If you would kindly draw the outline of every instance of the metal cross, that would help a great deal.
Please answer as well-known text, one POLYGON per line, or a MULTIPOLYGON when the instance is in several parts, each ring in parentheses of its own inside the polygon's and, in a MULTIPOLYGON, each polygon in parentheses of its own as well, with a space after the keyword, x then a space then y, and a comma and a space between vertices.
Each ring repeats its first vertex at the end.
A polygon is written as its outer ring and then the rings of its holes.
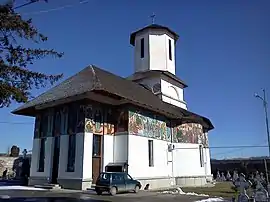
POLYGON ((150 16, 152 20, 152 24, 154 24, 156 15, 154 13, 150 16))

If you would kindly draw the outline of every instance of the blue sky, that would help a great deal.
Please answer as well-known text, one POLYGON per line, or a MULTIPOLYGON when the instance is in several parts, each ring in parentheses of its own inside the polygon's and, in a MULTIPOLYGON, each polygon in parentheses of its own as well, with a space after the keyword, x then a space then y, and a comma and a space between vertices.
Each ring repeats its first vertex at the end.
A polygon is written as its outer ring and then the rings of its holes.
MULTIPOLYGON (((129 37, 130 33, 151 23, 150 15, 155 11, 157 24, 168 26, 180 35, 176 50, 177 76, 184 80, 189 86, 185 91, 185 100, 187 101, 189 110, 203 115, 211 119, 215 128, 209 135, 210 146, 214 147, 225 146, 250 145, 266 145, 267 141, 262 102, 252 96, 256 92, 261 92, 262 86, 268 90, 267 98, 270 102, 270 23, 270 1, 266 0, 255 1, 251 0, 229 0, 225 1, 205 0, 174 1, 156 0, 147 1, 139 0, 135 1, 121 0, 110 1, 100 0, 89 0, 88 3, 82 4, 75 0, 67 0, 63 1, 49 1, 49 3, 39 3, 17 10, 25 17, 32 17, 34 23, 42 33, 49 37, 49 41, 41 45, 42 48, 53 48, 65 52, 65 56, 60 60, 50 59, 39 60, 33 67, 35 70, 53 74, 64 73, 65 79, 90 64, 94 64, 121 76, 127 76, 133 73, 133 48, 129 43, 129 37), (39 12, 49 9, 54 9, 47 12, 39 12), (65 9, 57 9, 64 5, 65 9)), ((9 146, 16 144, 22 148, 31 149, 33 133, 33 118, 12 115, 10 111, 20 105, 14 104, 9 108, 1 109, 0 114, 1 139, 0 146, 0 152, 5 152, 9 146)), ((267 148, 229 149, 211 149, 212 157, 217 158, 258 155, 267 155, 267 148)), ((33 91, 35 96, 47 89, 33 91)))

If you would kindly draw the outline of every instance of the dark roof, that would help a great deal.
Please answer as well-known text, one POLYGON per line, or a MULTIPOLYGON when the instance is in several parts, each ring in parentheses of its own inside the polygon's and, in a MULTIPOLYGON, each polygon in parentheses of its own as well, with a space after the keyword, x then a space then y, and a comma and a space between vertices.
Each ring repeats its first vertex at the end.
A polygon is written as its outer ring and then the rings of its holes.
POLYGON ((145 27, 137 31, 133 32, 130 36, 130 44, 134 46, 135 44, 135 38, 138 33, 149 29, 160 30, 165 30, 172 34, 175 40, 176 43, 177 39, 178 41, 179 35, 173 31, 169 28, 164 26, 155 24, 151 24, 151 25, 145 27))
POLYGON ((12 112, 15 114, 26 115, 28 111, 35 112, 35 107, 38 106, 60 100, 65 100, 68 98, 75 97, 84 94, 88 92, 106 92, 111 94, 116 95, 126 100, 126 103, 131 103, 137 105, 164 115, 170 118, 175 119, 181 119, 184 115, 186 122, 188 116, 190 116, 190 120, 199 122, 203 124, 205 128, 209 129, 209 130, 213 129, 213 126, 209 120, 205 118, 182 109, 166 103, 153 94, 146 89, 142 86, 134 82, 121 77, 99 68, 93 65, 90 65, 75 75, 71 77, 32 100, 12 112))
POLYGON ((135 73, 128 77, 126 78, 133 81, 137 81, 142 79, 145 78, 153 77, 163 75, 175 81, 183 86, 183 88, 184 88, 188 87, 186 83, 175 75, 167 71, 155 70, 150 70, 146 71, 140 72, 135 72, 135 73))

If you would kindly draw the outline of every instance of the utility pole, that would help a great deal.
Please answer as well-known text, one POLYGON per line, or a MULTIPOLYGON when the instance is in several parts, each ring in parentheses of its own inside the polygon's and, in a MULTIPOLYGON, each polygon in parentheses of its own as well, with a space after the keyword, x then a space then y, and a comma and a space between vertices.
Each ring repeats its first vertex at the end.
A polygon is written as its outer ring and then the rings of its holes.
MULTIPOLYGON (((268 105, 266 98, 266 90, 264 89, 262 89, 263 93, 263 96, 258 95, 260 94, 255 94, 255 97, 260 99, 262 100, 265 114, 266 130, 268 141, 268 158, 269 160, 270 154, 270 140, 269 127, 268 112, 267 103, 268 105)), ((266 175, 267 184, 268 192, 270 191, 269 188, 270 190, 269 180, 268 171, 267 160, 265 159, 264 158, 264 163, 265 167, 266 175)))
POLYGON ((266 129, 268 141, 268 155, 270 158, 270 142, 269 125, 268 114, 267 103, 268 105, 266 98, 266 90, 264 89, 262 89, 263 93, 263 96, 258 95, 260 94, 255 94, 255 97, 261 99, 263 102, 263 104, 265 115, 266 129))

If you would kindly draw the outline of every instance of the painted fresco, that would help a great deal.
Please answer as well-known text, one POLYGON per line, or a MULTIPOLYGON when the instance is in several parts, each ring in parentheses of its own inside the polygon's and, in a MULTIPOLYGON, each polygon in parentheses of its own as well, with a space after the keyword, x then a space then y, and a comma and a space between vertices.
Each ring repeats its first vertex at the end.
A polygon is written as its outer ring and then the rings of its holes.
POLYGON ((92 105, 86 105, 80 107, 83 108, 85 115, 85 132, 86 132, 103 135, 103 134, 107 134, 112 135, 115 133, 115 127, 113 113, 111 109, 107 109, 105 108, 103 109, 100 107, 92 105))
POLYGON ((156 119, 149 116, 145 116, 137 112, 134 112, 130 111, 129 114, 129 134, 134 135, 138 135, 140 136, 152 138, 165 140, 170 141, 171 139, 171 133, 169 124, 166 124, 166 122, 161 120, 156 119))
POLYGON ((128 112, 126 110, 122 109, 118 109, 116 112, 116 118, 115 116, 116 122, 116 133, 120 133, 127 132, 128 130, 128 112))
POLYGON ((109 110, 106 110, 105 116, 104 129, 104 134, 106 134, 113 135, 115 132, 115 127, 114 120, 113 111, 111 109, 107 109, 109 110))
POLYGON ((201 124, 193 123, 185 123, 173 128, 173 142, 180 143, 190 143, 199 144, 208 145, 207 135, 204 135, 203 128, 201 124))

